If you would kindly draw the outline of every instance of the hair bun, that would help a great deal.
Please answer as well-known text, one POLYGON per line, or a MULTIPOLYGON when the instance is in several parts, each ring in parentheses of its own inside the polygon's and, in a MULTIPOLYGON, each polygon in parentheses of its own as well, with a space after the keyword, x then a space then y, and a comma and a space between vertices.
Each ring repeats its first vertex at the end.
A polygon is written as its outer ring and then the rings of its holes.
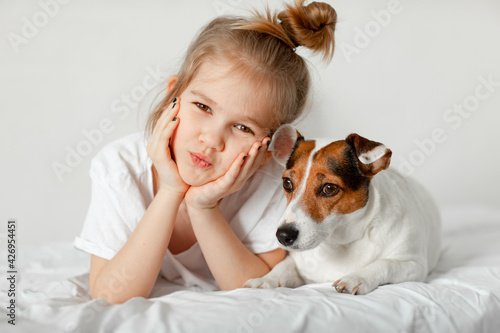
POLYGON ((305 0, 295 0, 294 5, 286 4, 287 9, 279 13, 277 17, 281 21, 281 25, 291 40, 294 42, 295 46, 304 46, 316 52, 323 53, 324 59, 332 59, 334 48, 334 33, 337 20, 337 14, 333 7, 326 3, 318 2, 313 2, 306 6, 303 6, 305 0))

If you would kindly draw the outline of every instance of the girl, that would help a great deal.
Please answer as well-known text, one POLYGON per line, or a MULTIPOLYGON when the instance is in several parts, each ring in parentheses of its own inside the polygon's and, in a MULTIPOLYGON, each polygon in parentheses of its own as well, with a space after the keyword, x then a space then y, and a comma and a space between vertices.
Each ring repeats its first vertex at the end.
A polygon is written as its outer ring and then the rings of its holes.
POLYGON ((248 279, 262 276, 285 257, 285 251, 279 248, 275 239, 275 224, 286 206, 281 187, 281 169, 270 157, 267 150, 272 134, 281 124, 293 122, 303 111, 308 92, 310 78, 305 62, 294 50, 299 46, 305 46, 332 59, 336 13, 330 5, 315 2, 303 7, 304 0, 297 0, 278 14, 256 15, 250 18, 217 18, 207 25, 189 47, 186 58, 178 74, 169 77, 166 96, 148 120, 144 139, 139 132, 106 145, 92 161, 90 172, 92 183, 91 202, 82 233, 75 241, 75 247, 91 254, 89 285, 92 298, 103 298, 112 303, 121 303, 133 297, 149 297, 159 273, 167 279, 189 286, 196 285, 206 288, 228 290, 241 287, 248 279))

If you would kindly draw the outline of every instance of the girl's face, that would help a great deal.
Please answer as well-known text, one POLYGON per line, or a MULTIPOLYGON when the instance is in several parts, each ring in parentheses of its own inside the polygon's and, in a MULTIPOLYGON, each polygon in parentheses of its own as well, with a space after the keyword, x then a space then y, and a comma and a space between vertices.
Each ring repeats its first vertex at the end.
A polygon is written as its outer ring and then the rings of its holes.
POLYGON ((199 186, 214 180, 226 173, 230 166, 241 152, 247 153, 254 142, 261 141, 270 134, 271 115, 266 110, 266 101, 261 99, 256 88, 236 73, 229 72, 229 66, 206 61, 201 66, 198 73, 180 96, 179 124, 172 138, 171 147, 181 177, 188 185, 199 186))

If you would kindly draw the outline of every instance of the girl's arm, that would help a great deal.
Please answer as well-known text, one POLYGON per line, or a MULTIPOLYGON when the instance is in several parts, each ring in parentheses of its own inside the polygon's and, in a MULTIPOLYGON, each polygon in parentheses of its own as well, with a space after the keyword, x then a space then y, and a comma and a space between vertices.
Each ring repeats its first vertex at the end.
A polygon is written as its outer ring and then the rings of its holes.
POLYGON ((243 153, 239 155, 225 174, 216 180, 198 187, 190 187, 185 198, 188 212, 194 232, 207 263, 214 277, 222 289, 232 289, 241 287, 248 279, 263 276, 276 264, 284 258, 286 252, 280 249, 257 255, 248 250, 233 232, 218 206, 220 199, 242 188, 247 180, 270 156, 267 150, 270 139, 265 137, 262 142, 256 142, 247 154, 243 153))
POLYGON ((229 290, 242 287, 245 282, 249 279, 263 276, 270 271, 271 268, 279 262, 284 259, 286 251, 282 249, 278 249, 262 254, 255 255, 247 249, 234 233, 230 227, 218 206, 213 208, 201 209, 188 208, 191 223, 197 239, 206 261, 214 277, 222 290, 229 290))
POLYGON ((188 187, 180 177, 176 166, 170 155, 169 141, 179 121, 175 117, 179 110, 179 105, 174 102, 173 106, 164 112, 157 122, 147 146, 147 151, 153 163, 157 182, 154 187, 158 189, 154 198, 129 238, 117 254, 110 261, 94 256, 92 257, 89 284, 92 298, 103 298, 112 303, 121 303, 133 297, 148 297, 156 280, 171 238, 178 210, 188 187))
POLYGON ((172 233, 176 215, 183 197, 169 191, 160 189, 149 206, 146 212, 121 250, 110 260, 92 256, 91 267, 89 278, 90 291, 93 299, 102 298, 113 304, 122 303, 133 297, 148 297, 158 276, 172 233))

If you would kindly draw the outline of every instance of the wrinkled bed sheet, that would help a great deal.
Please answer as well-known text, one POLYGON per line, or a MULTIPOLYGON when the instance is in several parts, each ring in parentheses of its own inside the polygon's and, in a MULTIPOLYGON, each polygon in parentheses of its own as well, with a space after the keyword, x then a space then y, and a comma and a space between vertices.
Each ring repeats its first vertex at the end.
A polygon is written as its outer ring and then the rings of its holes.
MULTIPOLYGON (((158 279, 150 299, 134 298, 123 304, 111 305, 103 300, 91 300, 88 291, 89 256, 73 248, 70 240, 66 243, 53 243, 19 248, 16 312, 16 327, 7 323, 8 285, 4 277, 0 297, 1 313, 0 332, 235 332, 324 332, 328 331, 353 332, 500 332, 500 208, 474 207, 455 207, 442 210, 444 247, 437 269, 430 275, 425 283, 410 282, 380 287, 370 294, 362 296, 339 294, 327 283, 307 285, 296 289, 280 288, 269 290, 239 289, 231 291, 206 291, 198 288, 187 288, 158 279)), ((1 258, 6 258, 5 235, 1 243, 1 258)), ((6 259, 1 259, 2 272, 7 273, 6 259)))

